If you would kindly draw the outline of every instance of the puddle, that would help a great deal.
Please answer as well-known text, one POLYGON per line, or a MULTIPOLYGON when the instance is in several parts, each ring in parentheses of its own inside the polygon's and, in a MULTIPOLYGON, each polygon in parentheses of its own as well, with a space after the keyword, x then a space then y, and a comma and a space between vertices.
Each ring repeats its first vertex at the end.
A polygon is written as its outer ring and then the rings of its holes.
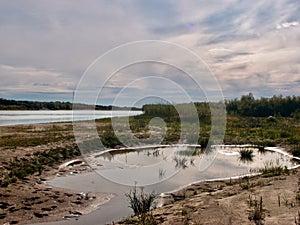
POLYGON ((204 171, 199 171, 199 166, 202 162, 204 154, 200 147, 191 146, 173 146, 145 147, 134 149, 122 149, 109 151, 92 155, 87 159, 95 171, 87 173, 74 175, 65 177, 57 177, 49 181, 49 185, 84 192, 93 192, 112 193, 116 196, 111 200, 92 213, 80 217, 79 220, 61 221, 58 223, 45 223, 48 224, 61 224, 65 225, 74 224, 104 224, 128 216, 132 213, 124 194, 128 193, 131 187, 145 182, 150 185, 144 187, 144 192, 150 192, 154 190, 157 193, 168 192, 198 181, 216 179, 239 176, 247 174, 258 168, 262 168, 267 164, 285 166, 289 168, 296 166, 290 155, 284 153, 283 149, 277 148, 267 148, 262 153, 256 148, 249 146, 213 146, 218 153, 209 168, 204 171), (241 160, 239 151, 243 149, 253 151, 252 161, 241 160))

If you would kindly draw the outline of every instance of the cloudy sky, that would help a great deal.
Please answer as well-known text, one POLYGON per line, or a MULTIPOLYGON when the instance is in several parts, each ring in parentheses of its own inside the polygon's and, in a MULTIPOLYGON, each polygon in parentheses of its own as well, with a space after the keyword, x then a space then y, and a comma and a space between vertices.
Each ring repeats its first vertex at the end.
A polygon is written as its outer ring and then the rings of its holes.
MULTIPOLYGON (((0 0, 0 97, 14 99, 71 101, 80 80, 87 69, 98 57, 122 44, 144 40, 159 40, 175 44, 191 50, 199 56, 217 80, 225 98, 234 98, 250 92, 256 97, 278 95, 300 95, 300 4, 299 0, 263 0, 259 1, 243 0, 177 1, 165 0, 91 1, 68 0, 46 1, 20 1, 0 0)), ((167 96, 172 96, 179 101, 182 90, 189 94, 192 100, 200 100, 205 98, 205 94, 194 85, 192 79, 184 71, 166 64, 153 62, 146 62, 132 65, 117 71, 105 82, 92 80, 85 85, 87 90, 101 89, 105 91, 99 93, 100 103, 110 104, 125 86, 128 90, 119 104, 126 104, 125 96, 138 95, 139 91, 152 90, 149 94, 155 96, 157 101, 162 101, 167 96)), ((91 101, 86 94, 86 102, 91 101)), ((108 77, 98 73, 99 77, 108 77)))

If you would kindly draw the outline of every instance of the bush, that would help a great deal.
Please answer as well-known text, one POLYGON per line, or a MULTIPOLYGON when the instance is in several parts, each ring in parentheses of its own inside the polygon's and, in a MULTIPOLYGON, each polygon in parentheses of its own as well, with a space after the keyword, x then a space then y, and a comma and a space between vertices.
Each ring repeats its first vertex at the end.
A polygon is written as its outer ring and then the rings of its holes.
POLYGON ((116 136, 114 132, 112 131, 108 131, 104 132, 101 136, 101 141, 104 146, 109 148, 113 148, 117 146, 118 145, 122 145, 122 144, 116 136))

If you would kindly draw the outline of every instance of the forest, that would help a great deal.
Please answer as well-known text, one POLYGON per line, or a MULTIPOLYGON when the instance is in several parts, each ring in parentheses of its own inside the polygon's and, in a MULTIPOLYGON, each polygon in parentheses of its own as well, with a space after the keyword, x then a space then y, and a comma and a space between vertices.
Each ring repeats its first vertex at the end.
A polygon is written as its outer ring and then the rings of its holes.
POLYGON ((255 99, 252 93, 247 94, 249 95, 244 95, 239 99, 230 100, 226 101, 226 105, 227 113, 232 115, 247 116, 261 117, 274 116, 291 117, 295 117, 300 118, 300 96, 289 96, 283 97, 282 95, 274 96, 270 98, 265 98, 255 99))
MULTIPOLYGON (((270 98, 265 98, 255 99, 252 93, 241 96, 241 99, 226 100, 225 102, 226 110, 228 115, 233 115, 251 117, 270 117, 268 116, 291 117, 300 118, 300 96, 289 96, 283 97, 282 95, 276 96, 276 95, 270 98)), ((154 105, 148 104, 150 105, 144 105, 143 108, 145 115, 151 116, 155 116, 159 115, 165 117, 178 117, 175 107, 173 105, 153 104, 154 105)), ((205 102, 196 102, 194 104, 198 112, 199 118, 202 119, 210 117, 210 107, 209 103, 205 102)), ((175 106, 177 107, 187 107, 190 103, 188 104, 181 104, 175 106)))

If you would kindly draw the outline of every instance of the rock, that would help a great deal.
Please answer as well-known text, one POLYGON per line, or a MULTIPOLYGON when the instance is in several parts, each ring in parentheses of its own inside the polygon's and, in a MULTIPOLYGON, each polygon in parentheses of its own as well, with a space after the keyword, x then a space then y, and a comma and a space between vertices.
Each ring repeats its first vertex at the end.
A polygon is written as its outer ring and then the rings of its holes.
POLYGON ((0 219, 2 219, 6 218, 6 213, 0 213, 0 219))

